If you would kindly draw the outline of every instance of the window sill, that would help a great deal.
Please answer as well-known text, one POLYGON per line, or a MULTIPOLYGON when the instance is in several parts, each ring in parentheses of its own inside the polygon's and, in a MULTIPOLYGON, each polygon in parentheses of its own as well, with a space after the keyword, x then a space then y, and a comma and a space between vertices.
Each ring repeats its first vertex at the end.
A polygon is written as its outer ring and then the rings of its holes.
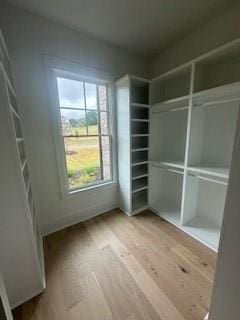
POLYGON ((77 194, 89 191, 94 190, 101 188, 107 187, 111 185, 116 184, 117 182, 115 179, 114 181, 104 182, 106 183, 101 183, 94 185, 90 186, 80 189, 69 191, 63 194, 63 198, 65 198, 71 196, 77 195, 77 194))

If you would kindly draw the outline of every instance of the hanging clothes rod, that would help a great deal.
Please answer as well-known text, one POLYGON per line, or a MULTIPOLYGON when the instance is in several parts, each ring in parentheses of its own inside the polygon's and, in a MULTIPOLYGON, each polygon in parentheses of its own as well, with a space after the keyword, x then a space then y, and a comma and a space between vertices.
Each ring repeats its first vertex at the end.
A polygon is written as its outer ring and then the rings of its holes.
POLYGON ((181 174, 183 174, 183 171, 173 169, 169 168, 166 167, 158 164, 152 163, 151 162, 151 166, 158 168, 160 168, 170 172, 181 174))
POLYGON ((209 178, 199 175, 190 173, 188 175, 198 178, 198 179, 210 182, 212 182, 224 185, 226 185, 227 187, 228 183, 220 180, 209 178))
POLYGON ((166 113, 170 112, 174 112, 179 111, 186 110, 190 107, 188 106, 182 106, 184 107, 175 108, 167 110, 153 111, 152 114, 166 113))
POLYGON ((228 99, 217 100, 209 101, 197 104, 198 103, 194 104, 194 107, 211 106, 217 104, 221 104, 233 102, 240 102, 240 97, 236 98, 228 99))

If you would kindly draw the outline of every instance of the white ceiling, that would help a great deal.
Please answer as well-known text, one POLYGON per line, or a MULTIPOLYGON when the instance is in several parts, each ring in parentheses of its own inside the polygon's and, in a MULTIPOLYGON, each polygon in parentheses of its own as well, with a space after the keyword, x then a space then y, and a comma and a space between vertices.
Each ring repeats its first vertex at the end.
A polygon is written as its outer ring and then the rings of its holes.
POLYGON ((240 0, 8 0, 8 2, 26 9, 32 12, 75 28, 98 38, 136 53, 145 57, 150 58, 155 54, 169 45, 176 40, 190 32, 212 17, 240 0))

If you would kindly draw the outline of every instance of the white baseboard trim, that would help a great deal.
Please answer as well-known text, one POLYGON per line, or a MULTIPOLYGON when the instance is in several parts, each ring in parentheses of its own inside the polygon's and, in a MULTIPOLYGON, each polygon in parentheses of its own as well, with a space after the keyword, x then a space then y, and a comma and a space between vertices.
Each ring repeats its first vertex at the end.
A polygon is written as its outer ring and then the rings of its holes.
POLYGON ((39 288, 35 290, 31 293, 28 295, 27 295, 23 298, 19 299, 19 301, 14 301, 16 302, 11 303, 11 308, 12 310, 18 306, 31 299, 41 293, 42 293, 45 288, 43 287, 41 288, 39 288))
POLYGON ((97 206, 89 208, 82 211, 83 212, 80 211, 67 217, 60 219, 53 224, 52 223, 50 229, 47 225, 42 231, 42 237, 46 236, 55 232, 71 226, 78 223, 82 222, 106 212, 110 211, 117 208, 117 204, 113 204, 112 202, 102 207, 97 206))

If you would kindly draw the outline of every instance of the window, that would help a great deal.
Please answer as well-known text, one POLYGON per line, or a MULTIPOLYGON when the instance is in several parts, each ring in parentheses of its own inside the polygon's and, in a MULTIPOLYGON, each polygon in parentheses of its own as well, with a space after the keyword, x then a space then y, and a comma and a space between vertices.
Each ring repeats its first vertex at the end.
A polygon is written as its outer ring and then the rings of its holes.
POLYGON ((76 79, 60 75, 56 77, 58 94, 58 105, 62 143, 64 152, 65 172, 67 190, 70 191, 101 183, 112 180, 111 145, 110 116, 110 112, 108 94, 108 84, 101 82, 94 82, 76 79))

